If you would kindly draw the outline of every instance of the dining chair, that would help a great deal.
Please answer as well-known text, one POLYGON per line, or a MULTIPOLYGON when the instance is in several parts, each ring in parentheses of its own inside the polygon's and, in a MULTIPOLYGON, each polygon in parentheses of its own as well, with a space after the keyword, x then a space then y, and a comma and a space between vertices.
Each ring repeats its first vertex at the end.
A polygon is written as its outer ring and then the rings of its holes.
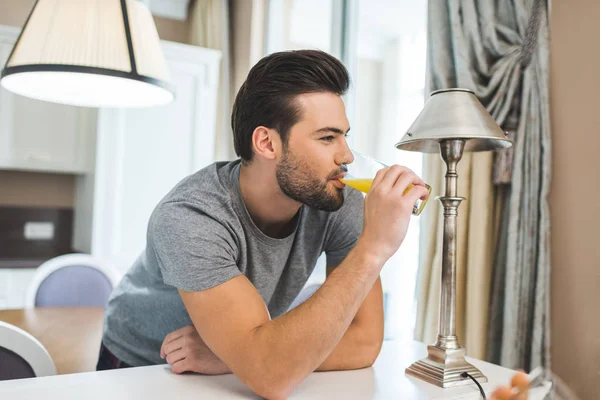
POLYGON ((39 307, 83 306, 92 307, 102 307, 106 308, 110 294, 118 282, 120 276, 112 266, 88 254, 67 254, 50 259, 39 266, 27 293, 26 308, 39 307))
POLYGON ((0 321, 0 380, 6 380, 39 377, 43 376, 56 375, 57 371, 54 362, 46 349, 37 339, 27 332, 11 324, 0 321))

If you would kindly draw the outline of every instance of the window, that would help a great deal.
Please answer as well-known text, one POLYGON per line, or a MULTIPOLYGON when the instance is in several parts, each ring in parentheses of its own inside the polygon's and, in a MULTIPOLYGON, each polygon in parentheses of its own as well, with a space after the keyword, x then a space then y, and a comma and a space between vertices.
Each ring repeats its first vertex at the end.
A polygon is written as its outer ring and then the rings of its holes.
MULTIPOLYGON (((407 130, 422 108, 424 101, 426 46, 426 0, 271 0, 267 33, 267 53, 289 49, 316 48, 330 53, 343 61, 351 72, 352 86, 345 99, 352 130, 349 140, 352 147, 389 165, 395 163, 407 166, 421 175, 422 154, 397 150, 394 146, 407 130)), ((385 298, 386 338, 412 339, 415 319, 414 294, 418 266, 419 244, 419 218, 413 218, 406 239, 397 254, 392 257, 381 272, 385 298)), ((308 283, 323 282, 326 276, 323 256, 308 283)), ((427 207, 436 207, 435 202, 430 202, 427 207)))
POLYGON ((332 51, 334 47, 333 42, 333 6, 334 0, 275 0, 269 2, 269 9, 266 50, 268 54, 278 51, 304 49, 318 49, 340 57, 332 51))

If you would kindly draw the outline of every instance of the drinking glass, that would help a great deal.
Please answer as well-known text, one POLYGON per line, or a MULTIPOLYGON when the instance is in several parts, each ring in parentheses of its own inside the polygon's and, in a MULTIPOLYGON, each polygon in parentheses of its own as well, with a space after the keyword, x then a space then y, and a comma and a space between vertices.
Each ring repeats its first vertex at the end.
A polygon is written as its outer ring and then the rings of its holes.
MULTIPOLYGON (((374 178, 377 172, 377 171, 388 166, 374 159, 355 150, 351 150, 354 156, 354 160, 352 163, 344 165, 344 169, 348 172, 341 181, 345 184, 354 188, 364 193, 368 193, 371 187, 374 178)), ((417 216, 421 213, 427 202, 432 188, 426 184, 429 194, 424 200, 418 199, 413 208, 412 214, 417 216)), ((406 190, 404 194, 408 193, 415 184, 411 184, 406 190)))

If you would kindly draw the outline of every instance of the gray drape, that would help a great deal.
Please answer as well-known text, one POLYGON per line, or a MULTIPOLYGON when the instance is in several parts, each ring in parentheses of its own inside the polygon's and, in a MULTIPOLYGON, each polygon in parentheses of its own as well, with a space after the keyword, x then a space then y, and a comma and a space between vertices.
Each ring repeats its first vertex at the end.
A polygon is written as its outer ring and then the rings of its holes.
POLYGON ((460 87, 472 89, 495 119, 516 141, 510 152, 496 154, 493 173, 490 177, 497 184, 495 194, 496 206, 501 211, 494 227, 497 234, 491 290, 487 345, 487 355, 490 361, 512 368, 529 368, 540 365, 549 367, 550 221, 548 198, 551 171, 549 102, 548 97, 548 41, 547 2, 540 0, 429 0, 428 75, 428 90, 452 87, 460 87))

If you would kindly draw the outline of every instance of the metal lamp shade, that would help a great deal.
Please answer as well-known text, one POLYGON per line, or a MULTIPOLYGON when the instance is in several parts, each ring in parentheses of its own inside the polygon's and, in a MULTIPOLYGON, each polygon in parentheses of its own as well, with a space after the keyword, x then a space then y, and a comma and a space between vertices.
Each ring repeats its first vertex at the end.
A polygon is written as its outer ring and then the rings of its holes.
POLYGON ((512 142, 505 134, 492 117, 479 101, 472 91, 465 89, 458 89, 444 89, 433 92, 419 115, 403 137, 396 145, 397 149, 429 153, 440 153, 439 141, 450 139, 465 139, 464 151, 470 152, 485 151, 510 147, 512 142))
POLYGON ((168 83, 169 78, 158 35, 151 13, 140 0, 37 0, 1 74, 1 84, 4 88, 17 94, 41 100, 79 106, 102 107, 145 107, 166 104, 174 99, 173 91, 168 83))

